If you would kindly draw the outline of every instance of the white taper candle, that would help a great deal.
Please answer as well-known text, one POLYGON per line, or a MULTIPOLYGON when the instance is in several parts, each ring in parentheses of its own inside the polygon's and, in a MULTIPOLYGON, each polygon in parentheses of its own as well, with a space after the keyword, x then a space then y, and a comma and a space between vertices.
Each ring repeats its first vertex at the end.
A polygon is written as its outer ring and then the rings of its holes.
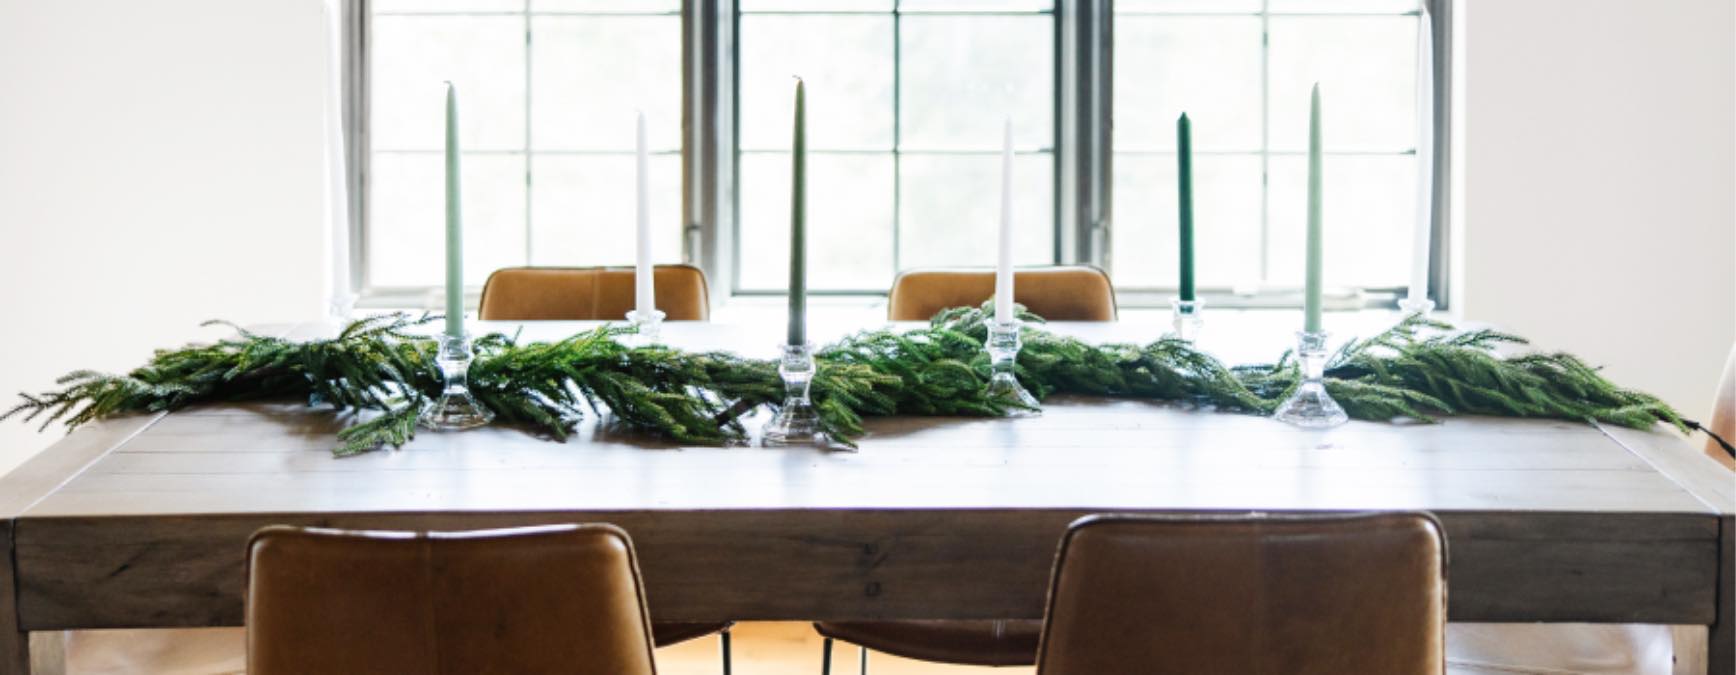
POLYGON ((1419 15, 1418 48, 1417 56, 1418 72, 1416 99, 1417 129, 1417 177, 1416 218, 1413 229, 1411 278, 1406 298, 1412 303, 1420 303, 1427 295, 1434 202, 1433 198, 1434 116, 1433 40, 1432 19, 1426 8, 1419 15))
POLYGON ((1009 117, 1004 120, 1001 177, 1001 213, 995 294, 995 320, 1000 323, 1010 323, 1014 321, 1014 285, 1012 265, 1012 177, 1013 143, 1012 121, 1009 117))
POLYGON ((650 227, 648 185, 648 154, 645 116, 642 111, 637 114, 636 127, 636 216, 637 238, 636 263, 636 311, 643 317, 649 317, 655 310, 654 285, 654 269, 652 259, 652 236, 650 227))

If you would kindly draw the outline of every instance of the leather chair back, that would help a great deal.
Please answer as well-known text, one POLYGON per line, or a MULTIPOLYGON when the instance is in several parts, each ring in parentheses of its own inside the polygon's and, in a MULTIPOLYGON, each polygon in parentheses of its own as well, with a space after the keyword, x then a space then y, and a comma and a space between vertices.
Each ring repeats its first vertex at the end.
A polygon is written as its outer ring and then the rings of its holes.
POLYGON ((1306 517, 1204 517, 1092 516, 1074 523, 1065 536, 1052 578, 1046 622, 1038 657, 1038 675, 1156 675, 1210 673, 1284 673, 1288 675, 1439 675, 1444 672, 1445 589, 1443 541, 1438 524, 1425 513, 1306 517))
MULTIPOLYGON (((1707 426, 1708 430, 1729 442, 1736 443, 1736 345, 1733 345, 1727 360, 1707 426)), ((1706 453, 1727 468, 1736 469, 1736 460, 1713 439, 1708 437, 1706 441, 1706 453)))
POLYGON ((633 548, 625 532, 610 525, 567 525, 464 533, 359 532, 269 526, 255 534, 249 546, 246 618, 248 675, 305 675, 316 673, 647 675, 655 675, 647 611, 633 548))
MULTIPOLYGON (((1022 304, 1030 311, 1047 319, 1058 321, 1111 321, 1116 319, 1116 305, 1113 287, 1107 275, 1098 268, 1085 266, 1057 266, 1014 270, 1014 301, 1022 304)), ((994 296, 994 270, 907 270, 895 279, 889 298, 889 319, 893 321, 927 321, 942 310, 962 306, 977 307, 994 296)))
MULTIPOLYGON (((491 274, 483 288, 478 314, 481 320, 519 321, 556 320, 589 320, 620 321, 635 305, 635 270, 629 267, 613 268, 595 267, 583 268, 519 267, 500 269, 491 274)), ((703 271, 690 265, 657 265, 654 269, 655 305, 672 321, 705 321, 709 315, 708 285, 703 271)))

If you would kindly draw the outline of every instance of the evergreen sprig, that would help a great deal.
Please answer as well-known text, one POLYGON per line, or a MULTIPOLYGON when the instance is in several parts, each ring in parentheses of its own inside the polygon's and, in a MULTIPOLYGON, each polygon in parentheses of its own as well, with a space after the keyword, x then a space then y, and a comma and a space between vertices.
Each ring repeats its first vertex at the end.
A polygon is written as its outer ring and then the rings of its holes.
MULTIPOLYGON (((124 414, 169 411, 211 402, 296 398, 354 417, 333 453, 343 456, 406 443, 415 436, 418 411, 442 389, 434 340, 416 333, 436 317, 396 314, 357 320, 331 339, 301 342, 236 329, 234 338, 158 352, 146 365, 121 376, 78 370, 58 380, 59 390, 27 395, 1 416, 72 426, 124 414)), ((608 412, 616 424, 686 443, 717 444, 745 439, 741 417, 757 409, 782 404, 783 390, 775 363, 718 352, 688 352, 664 346, 629 346, 621 338, 633 329, 606 325, 556 342, 520 344, 515 338, 495 333, 478 338, 469 382, 476 397, 502 420, 556 440, 565 439, 584 415, 608 412)), ((1562 353, 1502 353, 1526 343, 1516 336, 1488 330, 1454 331, 1450 325, 1414 315, 1376 336, 1350 342, 1332 356, 1325 370, 1327 389, 1352 417, 1369 420, 1404 418, 1431 421, 1441 414, 1472 414, 1596 421, 1643 428, 1661 421, 1683 427, 1678 413, 1653 396, 1620 388, 1578 358, 1562 353)), ((985 307, 949 309, 918 330, 860 332, 818 351, 812 395, 824 433, 848 446, 864 433, 863 417, 898 415, 999 416, 1015 405, 986 395, 990 364, 984 349, 990 312, 985 307)), ((1057 393, 1181 402, 1267 415, 1300 383, 1300 368, 1288 352, 1272 364, 1230 367, 1170 335, 1145 345, 1096 345, 1041 329, 1041 319, 1021 311, 1025 322, 1016 374, 1040 400, 1057 393)))

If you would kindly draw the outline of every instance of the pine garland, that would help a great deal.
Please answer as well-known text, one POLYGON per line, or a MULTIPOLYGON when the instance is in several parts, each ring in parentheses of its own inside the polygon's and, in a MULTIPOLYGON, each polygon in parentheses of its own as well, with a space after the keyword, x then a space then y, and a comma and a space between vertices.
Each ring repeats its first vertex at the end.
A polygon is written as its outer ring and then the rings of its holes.
MULTIPOLYGON (((338 412, 368 412, 339 434, 338 456, 403 445, 415 437, 418 411, 442 389, 434 340, 414 333, 435 318, 396 314, 357 320, 332 339, 298 342, 237 329, 235 338, 158 352, 147 365, 121 376, 78 370, 56 381, 61 389, 26 395, 0 418, 41 419, 44 427, 58 420, 71 427, 119 415, 177 410, 202 403, 291 398, 338 412)), ((783 393, 775 363, 718 352, 688 352, 664 346, 629 346, 620 339, 631 327, 604 326, 554 342, 521 344, 513 337, 494 333, 478 339, 469 381, 474 393, 500 420, 561 441, 585 414, 608 412, 615 423, 685 443, 720 444, 747 438, 740 418, 759 407, 781 405, 783 393)), ((1469 414, 1596 421, 1643 429, 1661 421, 1683 429, 1679 414, 1653 396, 1620 388, 1579 359, 1563 352, 1502 356, 1501 347, 1526 344, 1517 336, 1486 330, 1455 332, 1450 325, 1415 314, 1371 339, 1351 341, 1332 356, 1325 370, 1327 389, 1354 419, 1434 421, 1438 415, 1469 414)), ((900 333, 887 330, 861 331, 819 351, 812 395, 823 429, 833 441, 849 445, 864 434, 863 417, 899 415, 998 416, 1009 412, 1009 403, 988 396, 987 305, 943 311, 927 327, 900 333)), ((1027 314, 1016 375, 1040 400, 1056 393, 1183 402, 1252 414, 1270 414, 1299 382, 1299 368, 1288 352, 1272 364, 1230 367, 1170 335, 1145 345, 1093 345, 1041 329, 1041 318, 1027 314)))

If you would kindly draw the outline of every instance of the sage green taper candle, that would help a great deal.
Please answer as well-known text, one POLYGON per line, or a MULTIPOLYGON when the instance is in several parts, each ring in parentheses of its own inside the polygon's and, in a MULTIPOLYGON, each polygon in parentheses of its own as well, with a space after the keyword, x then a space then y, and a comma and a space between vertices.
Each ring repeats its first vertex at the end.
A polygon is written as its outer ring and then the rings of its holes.
POLYGON ((1195 300, 1194 260, 1193 197, 1191 174, 1191 123, 1185 111, 1177 121, 1178 186, 1179 219, 1178 223, 1179 237, 1180 274, 1179 287, 1180 300, 1190 302, 1195 300))
POLYGON ((788 329, 787 344, 792 345, 802 345, 806 343, 805 321, 806 299, 805 186, 805 120, 804 85, 801 79, 797 78, 795 93, 794 120, 792 151, 792 184, 790 235, 790 275, 788 293, 788 329))
POLYGON ((464 302, 461 200, 461 192, 457 105, 455 87, 447 81, 445 133, 446 285, 446 334, 460 338, 464 333, 464 302))
POLYGON ((1308 172, 1308 205, 1306 243, 1306 264, 1304 298, 1305 320, 1304 330, 1308 332, 1320 332, 1321 326, 1323 237, 1322 232, 1322 156, 1321 103, 1319 86, 1317 82, 1312 89, 1309 135, 1308 172))

